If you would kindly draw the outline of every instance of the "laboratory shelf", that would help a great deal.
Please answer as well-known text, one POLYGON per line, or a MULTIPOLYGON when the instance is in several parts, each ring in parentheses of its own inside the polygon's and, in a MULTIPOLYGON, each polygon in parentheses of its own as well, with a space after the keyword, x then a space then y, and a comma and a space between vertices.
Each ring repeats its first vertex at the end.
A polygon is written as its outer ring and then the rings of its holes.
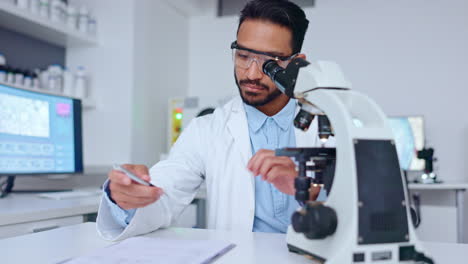
POLYGON ((77 99, 80 99, 82 104, 82 109, 85 110, 91 110, 96 108, 96 104, 94 100, 90 98, 86 98, 84 99, 71 96, 69 96, 59 93, 41 89, 34 89, 18 85, 13 85, 8 83, 0 82, 0 85, 3 85, 7 86, 21 89, 38 93, 48 94, 60 96, 77 99))
POLYGON ((55 22, 43 17, 39 16, 39 14, 33 14, 27 9, 20 9, 13 3, 0 0, 0 26, 9 30, 24 34, 44 41, 53 44, 63 47, 90 46, 97 45, 97 39, 93 36, 79 32, 68 27, 65 23, 55 22))

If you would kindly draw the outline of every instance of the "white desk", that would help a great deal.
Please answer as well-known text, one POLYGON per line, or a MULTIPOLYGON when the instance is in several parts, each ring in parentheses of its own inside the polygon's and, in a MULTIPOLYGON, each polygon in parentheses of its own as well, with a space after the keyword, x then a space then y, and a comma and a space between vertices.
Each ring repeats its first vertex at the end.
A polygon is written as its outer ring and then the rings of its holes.
POLYGON ((96 213, 98 210, 100 199, 99 195, 77 198, 71 198, 63 200, 57 200, 39 197, 38 194, 11 193, 7 197, 0 199, 0 238, 42 231, 66 225, 81 223, 84 221, 84 215, 96 213))
POLYGON ((457 211, 457 243, 463 243, 464 227, 463 229, 464 221, 464 194, 468 187, 468 183, 441 183, 439 184, 409 184, 408 187, 411 191, 431 190, 436 191, 454 191, 457 211))
MULTIPOLYGON (((86 223, 78 225, 69 226, 34 234, 0 240, 0 254, 2 263, 56 263, 71 258, 83 255, 92 251, 113 244, 103 240, 97 235, 95 223, 86 223)), ((201 229, 169 228, 151 233, 145 236, 152 237, 159 237, 175 239, 209 239, 229 241, 235 243, 236 247, 218 259, 215 263, 226 264, 241 263, 245 264, 252 263, 303 263, 311 264, 312 262, 304 257, 288 251, 285 241, 285 235, 281 234, 257 233, 239 233, 201 229)), ((468 245, 462 244, 436 243, 424 243, 424 245, 437 264, 464 263, 468 257, 468 245)))
MULTIPOLYGON (((73 198, 68 198, 60 200, 39 197, 38 193, 11 193, 7 197, 0 199, 0 239, 5 238, 48 230, 68 225, 72 225, 87 222, 84 216, 97 213, 102 195, 93 195, 85 197, 73 198)), ((202 226, 205 222, 205 198, 201 196, 197 196, 197 200, 184 211, 179 220, 173 226, 185 227, 202 226)), ((98 189, 79 189, 95 192, 98 189)), ((0 264, 2 258, 0 254, 0 264)))

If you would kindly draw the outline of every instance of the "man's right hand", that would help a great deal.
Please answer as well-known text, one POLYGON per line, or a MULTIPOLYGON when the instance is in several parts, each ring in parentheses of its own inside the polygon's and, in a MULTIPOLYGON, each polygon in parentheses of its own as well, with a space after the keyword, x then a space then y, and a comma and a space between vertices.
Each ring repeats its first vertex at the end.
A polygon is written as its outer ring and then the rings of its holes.
MULTIPOLYGON (((162 196, 163 192, 162 188, 142 185, 132 180, 122 172, 117 170, 111 170, 108 175, 111 200, 116 201, 116 204, 125 210, 134 209, 144 207, 158 200, 162 196)), ((140 178, 146 181, 150 181, 149 170, 145 165, 138 165, 126 164, 121 166, 130 171, 140 178)))

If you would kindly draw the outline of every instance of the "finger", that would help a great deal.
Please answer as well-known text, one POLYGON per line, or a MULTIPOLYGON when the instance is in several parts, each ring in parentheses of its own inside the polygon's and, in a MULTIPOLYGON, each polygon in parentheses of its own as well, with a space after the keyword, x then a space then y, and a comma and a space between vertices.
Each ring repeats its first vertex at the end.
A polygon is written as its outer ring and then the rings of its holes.
POLYGON ((117 183, 123 185, 130 185, 132 182, 132 180, 126 175, 122 172, 117 170, 111 170, 108 177, 111 182, 117 183))
POLYGON ((270 169, 270 170, 265 177, 265 180, 271 183, 272 183, 276 180, 282 177, 289 178, 294 178, 297 176, 297 172, 296 170, 289 167, 283 166, 274 166, 274 167, 270 169))
POLYGON ((265 179, 265 175, 267 175, 270 169, 275 166, 284 166, 290 168, 295 168, 295 165, 293 161, 288 157, 279 157, 273 156, 271 157, 266 157, 260 167, 259 170, 258 174, 262 175, 262 178, 265 179))
POLYGON ((261 165, 267 157, 272 157, 274 156, 274 152, 270 150, 260 150, 260 151, 258 154, 258 155, 254 161, 251 165, 251 170, 254 174, 255 175, 259 175, 259 169, 261 165))
POLYGON ((247 167, 249 170, 253 167, 252 166, 261 155, 264 155, 264 152, 268 150, 262 149, 261 149, 257 151, 250 160, 247 165, 247 167))
POLYGON ((259 156, 255 163, 252 167, 252 169, 255 175, 260 175, 260 170, 261 166, 265 163, 266 160, 270 158, 274 158, 274 152, 270 151, 271 152, 263 152, 261 156, 259 156))
POLYGON ((313 186, 309 189, 310 195, 310 200, 311 200, 315 201, 318 197, 321 189, 321 187, 317 185, 316 186, 312 185, 313 186))
POLYGON ((128 210, 141 208, 146 206, 152 203, 144 204, 135 204, 119 201, 121 202, 116 202, 118 206, 125 210, 128 210))
POLYGON ((123 185, 111 181, 109 186, 111 191, 111 193, 115 191, 119 192, 124 193, 127 195, 137 197, 144 198, 161 196, 163 194, 163 190, 161 188, 157 187, 153 187, 142 185, 137 183, 133 183, 129 185, 123 185))
POLYGON ((131 204, 126 202, 121 202, 123 201, 117 202, 116 200, 117 205, 121 208, 125 210, 137 209, 135 208, 137 208, 136 205, 131 204))
POLYGON ((134 204, 122 201, 116 204, 120 205, 118 206, 125 210, 129 210, 133 209, 142 208, 147 206, 155 202, 155 201, 144 204, 134 204))
POLYGON ((149 173, 148 168, 144 165, 126 164, 125 164, 121 166, 134 174, 138 177, 146 181, 150 181, 149 173))
POLYGON ((118 203, 123 202, 129 203, 133 206, 140 206, 156 201, 159 197, 160 196, 152 197, 144 197, 146 198, 132 196, 121 192, 116 191, 116 192, 111 193, 112 199, 118 203))
POLYGON ((255 161, 257 159, 258 153, 258 152, 252 156, 247 165, 247 169, 251 171, 252 165, 255 161))

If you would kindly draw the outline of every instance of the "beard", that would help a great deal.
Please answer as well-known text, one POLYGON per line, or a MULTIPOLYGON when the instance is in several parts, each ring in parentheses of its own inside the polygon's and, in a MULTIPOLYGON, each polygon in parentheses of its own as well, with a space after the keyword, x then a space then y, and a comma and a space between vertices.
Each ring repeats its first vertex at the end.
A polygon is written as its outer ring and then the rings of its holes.
POLYGON ((245 96, 256 97, 259 94, 252 92, 250 92, 246 91, 244 96, 244 94, 241 88, 241 85, 249 84, 258 86, 263 88, 267 91, 271 90, 270 89, 267 85, 260 83, 260 81, 256 80, 242 80, 238 81, 236 74, 234 72, 235 81, 242 99, 245 104, 256 107, 259 106, 263 106, 269 103, 274 100, 282 94, 280 90, 275 87, 273 91, 270 92, 265 96, 261 98, 255 99, 250 99, 245 96))

